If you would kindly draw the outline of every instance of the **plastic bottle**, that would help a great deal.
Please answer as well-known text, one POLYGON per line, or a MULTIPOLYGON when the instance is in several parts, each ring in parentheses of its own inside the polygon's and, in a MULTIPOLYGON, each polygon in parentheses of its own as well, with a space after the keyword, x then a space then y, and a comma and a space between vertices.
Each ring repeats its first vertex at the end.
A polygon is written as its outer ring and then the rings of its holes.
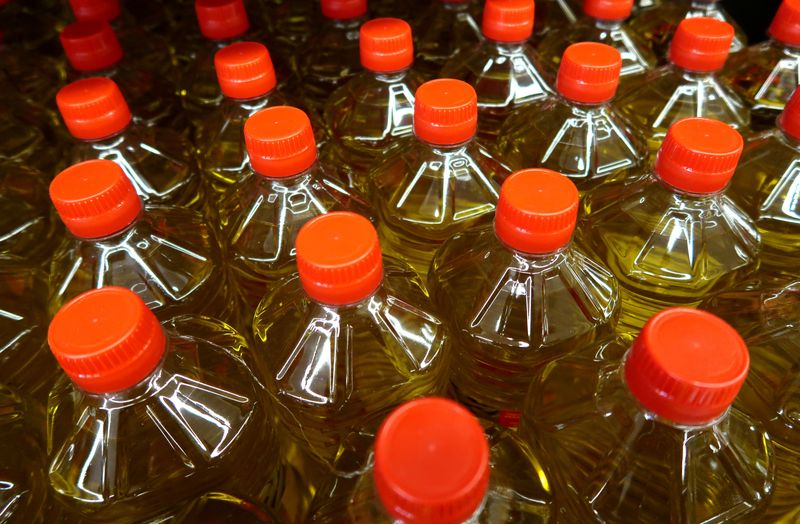
MULTIPOLYGON (((446 388, 451 343, 444 324, 435 316, 423 284, 411 269, 398 260, 382 256, 376 230, 366 218, 350 212, 332 212, 311 220, 301 228, 296 241, 298 275, 286 279, 260 302, 253 322, 255 351, 279 405, 281 423, 312 460, 323 466, 324 475, 349 475, 366 465, 367 453, 380 422, 395 406, 418 396, 442 394, 446 388)), ((323 475, 306 476, 308 484, 319 484, 323 475)))
POLYGON ((323 150, 325 161, 348 186, 362 193, 366 193, 368 189, 368 173, 379 158, 401 138, 412 133, 414 94, 423 81, 418 72, 412 68, 414 57, 411 28, 405 21, 392 18, 381 18, 368 21, 361 26, 359 41, 362 67, 366 70, 354 77, 332 94, 325 106, 324 121, 331 137, 330 145, 323 150))
POLYGON ((0 76, 0 164, 17 163, 39 170, 46 176, 52 176, 63 165, 64 153, 62 144, 53 142, 56 120, 52 119, 49 111, 14 91, 13 87, 0 76))
POLYGON ((479 226, 457 234, 443 244, 433 260, 429 277, 431 292, 440 311, 444 312, 455 341, 456 356, 451 377, 455 397, 482 418, 515 428, 532 373, 550 361, 611 332, 619 305, 618 285, 608 270, 591 260, 570 242, 578 214, 578 190, 569 179, 550 170, 532 169, 514 173, 503 183, 493 226, 479 226))
POLYGON ((750 116, 744 102, 732 89, 720 80, 717 73, 722 69, 728 56, 729 43, 733 35, 733 28, 728 24, 709 18, 691 18, 681 22, 670 45, 669 59, 671 63, 649 73, 619 99, 618 106, 623 113, 642 130, 651 152, 656 153, 672 123, 686 117, 706 117, 725 122, 745 134, 749 132, 750 116))
POLYGON ((208 318, 184 315, 161 324, 137 294, 120 287, 108 287, 83 293, 65 305, 52 320, 48 334, 49 345, 65 374, 52 390, 49 401, 48 444, 50 486, 55 496, 72 514, 94 520, 121 521, 155 516, 216 488, 274 504, 280 496, 282 469, 279 463, 279 443, 267 397, 255 376, 245 339, 227 325, 208 318))
POLYGON ((67 25, 60 33, 60 41, 72 69, 68 75, 70 81, 93 76, 103 76, 111 78, 118 84, 131 108, 134 120, 138 125, 168 127, 183 133, 188 133, 189 123, 182 110, 174 89, 168 80, 171 66, 170 62, 162 57, 145 62, 138 60, 132 60, 123 57, 123 50, 111 26, 104 22, 90 20, 67 25), (165 68, 152 69, 153 64, 161 65, 165 68))
POLYGON ((235 293, 235 287, 228 280, 215 233, 200 213, 185 208, 143 205, 134 187, 117 164, 108 160, 93 160, 74 165, 60 173, 50 185, 50 197, 62 220, 71 234, 54 255, 50 269, 50 313, 54 314, 65 301, 87 290, 108 285, 128 287, 138 293, 159 318, 166 319, 178 314, 193 313, 206 315, 236 324, 239 312, 230 299, 235 293))
POLYGON ((662 61, 666 61, 671 40, 681 21, 685 19, 703 17, 713 18, 730 24, 735 29, 735 34, 730 44, 730 53, 736 53, 744 49, 747 45, 747 37, 745 33, 723 8, 719 0, 690 0, 659 2, 654 8, 643 10, 630 20, 629 25, 630 30, 638 34, 645 40, 649 42, 651 47, 662 61))
POLYGON ((321 6, 323 19, 302 49, 295 53, 293 60, 293 68, 302 83, 302 88, 306 103, 312 110, 321 112, 326 100, 335 90, 345 84, 360 71, 359 50, 359 28, 366 19, 367 13, 367 0, 321 0, 321 6))
POLYGON ((552 96, 552 91, 548 84, 548 78, 543 74, 537 53, 528 41, 532 34, 534 19, 534 0, 487 0, 484 7, 482 23, 483 41, 473 46, 460 49, 443 67, 440 77, 462 80, 473 86, 478 96, 479 127, 478 136, 490 143, 496 140, 501 127, 509 115, 523 107, 552 96))
POLYGON ((444 64, 461 49, 470 47, 482 40, 480 26, 473 16, 470 0, 432 0, 426 10, 421 13, 414 28, 417 69, 427 78, 436 78, 444 64))
POLYGON ((671 308, 654 315, 631 345, 625 338, 586 347, 575 354, 553 362, 535 374, 526 402, 520 433, 539 456, 551 481, 551 490, 562 495, 564 522, 630 522, 632 518, 644 524, 671 522, 755 522, 763 514, 772 486, 775 464, 771 440, 758 423, 732 405, 749 370, 748 347, 732 327, 709 313, 683 308, 671 308))
POLYGON ((74 140, 70 153, 71 164, 94 159, 111 160, 118 164, 131 182, 144 203, 187 206, 202 211, 206 204, 202 176, 194 155, 194 148, 190 140, 172 129, 156 126, 147 127, 135 121, 121 91, 113 80, 103 77, 92 77, 70 83, 59 91, 56 100, 63 121, 74 140))
POLYGON ((555 517, 556 512, 547 480, 536 458, 515 433, 478 420, 457 403, 441 398, 429 397, 408 402, 394 410, 382 424, 376 438, 373 454, 374 466, 360 475, 352 493, 320 510, 311 521, 317 523, 346 523, 405 524, 409 523, 448 524, 467 523, 494 524, 518 522, 548 522, 555 517))
POLYGON ((284 63, 290 63, 293 55, 301 48, 314 32, 319 22, 319 10, 315 2, 288 0, 268 0, 264 8, 265 20, 268 33, 270 35, 271 51, 281 57, 284 63))
POLYGON ((474 89, 464 82, 451 79, 439 79, 424 83, 416 92, 414 119, 414 136, 406 138, 376 165, 370 176, 370 196, 379 218, 379 230, 384 251, 409 263, 424 279, 436 248, 454 234, 477 224, 490 222, 499 193, 499 184, 511 172, 475 140, 477 128, 477 99, 474 89))
MULTIPOLYGON (((0 74, 22 95, 33 100, 44 102, 51 100, 59 86, 63 84, 66 74, 63 64, 52 57, 37 52, 24 49, 14 48, 13 43, 8 42, 9 35, 0 29, 0 34, 4 35, 0 42, 0 74)), ((6 15, 0 13, 0 17, 6 15)))
POLYGON ((621 309, 619 324, 621 330, 638 330, 656 311, 675 305, 694 307, 706 296, 730 286, 756 269, 761 239, 754 223, 723 191, 732 177, 741 153, 743 141, 737 131, 722 122, 699 118, 686 118, 672 125, 656 159, 653 174, 630 180, 610 182, 589 195, 585 204, 589 216, 578 230, 582 238, 614 273, 620 283, 621 309))
POLYGON ((334 210, 350 210, 369 216, 372 214, 367 203, 352 194, 330 178, 326 170, 317 160, 317 149, 309 118, 299 109, 286 106, 278 106, 262 110, 253 115, 243 127, 250 163, 239 176, 240 180, 231 187, 220 204, 220 216, 224 237, 228 243, 228 258, 235 279, 252 313, 262 298, 281 279, 295 272, 295 239, 302 225, 310 219, 334 210))
POLYGON ((565 51, 559 70, 556 86, 559 96, 522 110, 509 118, 500 133, 496 156, 515 170, 541 166, 563 174, 571 178, 583 193, 613 176, 627 177, 638 174, 647 163, 647 150, 638 137, 639 132, 619 113, 614 98, 618 85, 621 62, 619 53, 608 45, 588 42, 574 44, 565 51))
POLYGON ((599 42, 615 48, 620 53, 622 60, 620 75, 620 81, 624 88, 634 80, 654 68, 657 62, 657 58, 647 42, 638 35, 629 30, 625 22, 630 17, 633 6, 633 0, 584 0, 582 9, 584 16, 572 26, 562 31, 553 32, 536 47, 544 63, 551 71, 557 71, 564 51, 569 45, 580 42, 599 42))
POLYGON ((763 130, 773 127, 778 116, 798 85, 798 76, 797 72, 800 67, 800 0, 783 0, 768 30, 769 40, 751 46, 741 53, 731 56, 723 73, 724 78, 746 102, 750 109, 751 125, 754 130, 763 130))
POLYGON ((535 15, 534 31, 531 41, 535 46, 551 32, 560 31, 576 22, 580 14, 580 2, 577 0, 540 0, 535 3, 535 15))

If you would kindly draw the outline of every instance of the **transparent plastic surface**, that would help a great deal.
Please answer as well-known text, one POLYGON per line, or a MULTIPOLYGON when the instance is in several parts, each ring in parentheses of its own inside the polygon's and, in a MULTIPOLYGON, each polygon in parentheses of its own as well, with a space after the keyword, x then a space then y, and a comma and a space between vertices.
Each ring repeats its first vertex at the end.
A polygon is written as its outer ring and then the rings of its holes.
POLYGON ((214 524, 225 523, 248 524, 276 524, 281 522, 275 514, 268 509, 250 500, 220 492, 212 492, 204 495, 193 502, 185 513, 163 521, 158 521, 159 524, 176 524, 180 523, 193 524, 214 524))
POLYGON ((295 176, 284 178, 268 178, 249 171, 242 181, 232 186, 220 204, 220 216, 223 235, 228 245, 227 258, 233 276, 250 312, 254 311, 260 301, 279 280, 296 272, 295 255, 295 239, 302 225, 314 217, 332 211, 352 211, 368 217, 372 215, 368 204, 331 179, 319 164, 315 163, 311 168, 295 176))
POLYGON ((460 50, 471 46, 483 40, 480 25, 473 16, 471 2, 450 2, 439 0, 433 0, 429 5, 427 9, 421 13, 414 26, 415 49, 416 55, 415 64, 417 69, 427 78, 434 78, 439 76, 439 72, 446 62, 460 50))
POLYGON ((492 41, 485 41, 479 44, 461 50, 447 62, 440 73, 440 77, 463 80, 473 86, 478 97, 479 123, 478 135, 488 143, 495 141, 503 124, 511 114, 523 107, 552 96, 552 91, 548 84, 552 79, 544 74, 537 53, 529 43, 503 43, 492 41))
POLYGON ((0 47, 0 72, 14 87, 18 92, 24 96, 42 103, 47 103, 53 100, 58 89, 63 85, 66 75, 64 65, 53 58, 40 54, 18 49, 14 50, 0 47))
POLYGON ((761 263, 764 269, 771 272, 799 276, 797 262, 800 251, 800 143, 779 129, 760 134, 746 145, 741 161, 732 179, 728 194, 754 220, 762 239, 761 263))
POLYGON ((264 8, 266 24, 271 43, 269 51, 281 58, 283 62, 288 63, 293 55, 308 39, 313 33, 319 18, 315 3, 292 0, 268 0, 264 8))
MULTIPOLYGON (((536 456, 515 432, 483 421, 489 448, 490 474, 488 492, 481 506, 469 520, 469 524, 544 523, 554 521, 556 510, 548 479, 536 456)), ((375 487, 373 472, 369 469, 359 477, 351 479, 336 479, 336 484, 320 491, 319 497, 323 502, 309 521, 321 524, 357 523, 392 524, 400 522, 388 515, 381 503, 375 487)))
POLYGON ((0 185, 3 189, 0 193, 0 207, 3 211, 0 215, 0 267, 14 266, 25 267, 46 265, 50 256, 59 244, 63 230, 51 207, 48 194, 47 179, 41 172, 16 163, 0 163, 0 185))
POLYGON ((620 338, 589 346, 575 354, 549 364, 535 375, 526 401, 520 433, 538 455, 550 477, 565 522, 629 522, 633 515, 640 523, 689 522, 753 522, 763 514, 771 488, 775 464, 771 442, 759 424, 734 407, 717 419, 704 425, 681 426, 662 419, 649 412, 632 396, 625 383, 620 363, 629 347, 629 339, 620 338))
POLYGON ((640 329, 653 314, 669 306, 695 307, 706 296, 731 286, 756 269, 760 238, 754 222, 722 192, 703 196, 684 193, 667 186, 652 174, 632 181, 618 181, 602 186, 588 196, 583 204, 589 213, 577 229, 581 238, 607 266, 617 278, 620 285, 621 307, 619 325, 621 331, 640 329))
POLYGON ((427 274, 429 265, 438 246, 454 234, 477 224, 491 222, 499 193, 499 185, 512 172, 474 140, 453 147, 437 147, 422 142, 410 136, 378 164, 370 175, 370 197, 378 215, 378 230, 383 251, 407 262, 424 278, 427 274))
POLYGON ((788 46, 772 40, 753 45, 743 52, 730 57, 723 72, 723 77, 736 91, 750 108, 751 125, 754 130, 764 130, 774 126, 776 118, 780 113, 796 88, 800 74, 800 48, 788 46))
POLYGON ((196 212, 181 208, 148 206, 138 219, 117 234, 101 239, 80 239, 70 236, 54 255, 50 269, 50 288, 49 311, 52 316, 68 300, 85 291, 105 286, 127 287, 137 293, 159 318, 166 319, 178 314, 193 313, 207 315, 237 325, 239 312, 231 299, 235 294, 235 288, 227 277, 222 254, 215 235, 203 216, 196 212))
POLYGON ((480 417, 515 427, 533 372, 546 363, 611 332, 619 305, 618 285, 609 271, 593 261, 572 245, 548 255, 526 255, 506 247, 497 237, 492 226, 486 226, 459 233, 445 243, 433 260, 429 277, 432 294, 440 311, 445 312, 454 338, 455 357, 451 376, 455 397, 480 417))
POLYGON ((688 117, 704 117, 725 122, 746 136, 749 132, 750 116, 744 101, 714 74, 688 72, 673 65, 667 65, 652 72, 642 78, 634 85, 618 100, 617 105, 622 113, 641 129, 652 154, 657 152, 666 135, 668 128, 678 120, 688 117))
MULTIPOLYGON (((61 168, 65 160, 61 145, 48 142, 54 134, 53 130, 55 122, 47 111, 22 97, 0 92, 0 166, 9 162, 16 162, 39 170, 47 177, 53 177, 61 168)), ((9 85, 0 81, 0 91, 9 85)))
POLYGON ((359 74, 332 94, 325 106, 324 121, 332 140, 323 151, 324 164, 333 170, 344 183, 362 193, 366 193, 368 189, 368 173, 381 156, 401 138, 412 134, 412 122, 415 92, 423 82, 422 78, 413 68, 399 73, 378 74, 367 71, 359 74))
POLYGON ((639 137, 641 132, 635 128, 618 112, 616 103, 595 105, 573 104, 559 97, 530 107, 521 111, 509 118, 501 131, 497 149, 497 156, 514 170, 532 167, 545 167, 570 177, 582 193, 602 183, 611 177, 627 178, 640 174, 647 164, 648 154, 645 146, 639 137))
POLYGON ((209 489, 218 489, 275 504, 282 490, 282 470, 278 462, 279 444, 267 398, 256 379, 245 340, 226 324, 206 318, 182 316, 166 322, 167 350, 161 362, 149 377, 130 389, 116 393, 91 394, 76 388, 66 377, 60 380, 51 393, 48 405, 47 440, 50 484, 56 497, 71 513, 92 519, 126 521, 135 515, 139 519, 151 517, 200 495, 209 489))
POLYGON ((552 32, 560 31, 566 26, 574 24, 581 14, 581 2, 578 0, 539 0, 535 5, 534 32, 530 40, 536 45, 546 36, 552 32))
MULTIPOLYGON (((359 303, 348 306, 327 306, 311 300, 304 291, 297 276, 284 280, 283 285, 264 298, 256 311, 253 323, 256 357, 270 380, 268 384, 277 400, 282 427, 329 473, 352 474, 365 466, 369 448, 379 425, 388 413, 400 404, 416 397, 443 394, 446 388, 451 343, 442 322, 430 313, 433 309, 422 283, 417 275, 401 262, 385 257, 383 285, 372 295, 359 303)), ((320 477, 307 477, 307 483, 317 483, 320 477)))

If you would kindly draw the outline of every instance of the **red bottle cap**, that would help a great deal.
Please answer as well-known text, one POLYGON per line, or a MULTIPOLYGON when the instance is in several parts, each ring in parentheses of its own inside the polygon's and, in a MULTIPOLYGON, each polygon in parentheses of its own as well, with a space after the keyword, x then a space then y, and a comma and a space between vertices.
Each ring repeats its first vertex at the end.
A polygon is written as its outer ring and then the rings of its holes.
POLYGON ((304 289, 311 298, 323 304, 338 305, 354 304, 368 298, 380 286, 383 276, 383 268, 381 251, 376 230, 369 220, 360 215, 350 212, 332 212, 312 219, 301 227, 296 239, 296 254, 298 273, 304 289))
POLYGON ((269 52, 263 44, 252 42, 239 42, 227 46, 217 51, 214 58, 217 77, 221 90, 225 96, 235 99, 248 99, 262 96, 273 90, 276 84, 276 76, 269 52))
POLYGON ((583 12, 589 17, 600 20, 614 21, 627 19, 631 14, 634 2, 631 0, 584 0, 583 5, 583 12))
POLYGON ((79 71, 98 71, 114 66, 123 58, 123 51, 113 30, 108 23, 95 20, 75 22, 66 26, 60 34, 60 40, 68 60, 73 68, 79 71))
POLYGON ((728 184, 737 166, 743 147, 743 139, 735 129, 720 121, 704 118, 684 118, 674 123, 669 129, 657 156, 654 172, 666 183, 680 190, 697 194, 708 194, 720 191, 728 184))
POLYGON ((338 20, 344 20, 362 17, 367 14, 367 0, 321 0, 321 8, 323 16, 329 19, 338 20))
POLYGON ((131 113, 122 93, 114 81, 105 77, 93 77, 72 82, 59 90, 56 97, 56 102, 65 125, 73 136, 81 140, 96 140, 115 135, 125 129, 131 121, 131 113))
POLYGON ((705 17, 683 19, 680 23, 671 42, 669 50, 669 60, 678 67, 689 71, 706 72, 717 71, 723 67, 729 54, 730 47, 734 37, 734 29, 730 24, 716 19, 705 17))
POLYGON ((97 20, 105 22, 109 22, 115 19, 121 15, 121 9, 119 0, 69 0, 72 11, 76 19, 80 21, 87 20, 97 20))
POLYGON ((68 377, 82 390, 98 394, 119 392, 137 385, 151 374, 163 357, 166 347, 166 338, 163 330, 157 319, 139 296, 129 289, 111 286, 93 290, 83 293, 67 303, 57 312, 50 324, 48 332, 48 340, 51 351, 68 377))
POLYGON ((646 409, 672 422, 690 425, 707 423, 722 415, 733 402, 747 376, 749 365, 749 352, 741 336, 723 320, 707 312, 685 308, 670 308, 657 313, 647 322, 631 348, 624 365, 625 380, 632 394, 646 409))
POLYGON ((592 104, 606 102, 613 98, 617 90, 622 64, 621 55, 617 50, 607 45, 593 42, 582 42, 571 45, 564 51, 557 76, 557 89, 560 95, 569 100, 575 102, 592 104))
POLYGON ((237 37, 249 30, 249 21, 243 0, 195 0, 195 10, 201 32, 204 37, 211 40, 225 40, 237 37))
POLYGON ((454 524, 467 521, 476 511, 487 493, 489 481, 489 449, 482 427, 476 418, 458 403, 442 398, 424 398, 408 402, 396 409, 385 419, 376 436, 374 474, 375 487, 384 508, 393 518, 407 522, 431 524, 454 524))
POLYGON ((778 126, 788 135, 797 140, 800 140, 800 90, 795 90, 795 91, 786 105, 782 113, 778 119, 778 126))
POLYGON ((451 79, 437 79, 426 82, 417 89, 413 121, 415 134, 419 139, 434 145, 456 145, 470 140, 476 134, 478 113, 477 106, 477 96, 473 88, 463 81, 451 79))
POLYGON ((536 168, 521 170, 511 175, 502 185, 495 218, 495 231, 500 240, 513 249, 524 253, 537 254, 549 253, 557 250, 568 244, 571 238, 576 224, 579 200, 579 193, 574 183, 565 176, 548 169, 536 168))
POLYGON ((411 26, 406 22, 396 18, 379 18, 366 22, 361 26, 359 39, 361 64, 367 70, 379 73, 385 73, 399 71, 407 69, 413 64, 414 54, 411 26))
POLYGON ((532 35, 534 20, 534 0, 487 0, 484 7, 482 23, 482 33, 488 39, 500 42, 520 42, 528 39, 532 35))
POLYGON ((770 36, 777 41, 793 46, 800 46, 800 0, 783 0, 775 16, 772 21, 768 31, 770 36))
POLYGON ((317 156, 316 142, 309 117, 301 110, 290 106, 274 106, 259 111, 251 116, 245 123, 244 130, 245 142, 252 168, 257 173, 263 176, 274 178, 282 178, 296 175, 310 168, 316 160, 317 156))
POLYGON ((76 164, 62 171, 51 182, 49 190, 51 199, 59 215, 67 228, 78 238, 92 239, 105 237, 121 231, 134 221, 142 210, 142 203, 133 185, 118 165, 110 160, 91 160, 76 164))

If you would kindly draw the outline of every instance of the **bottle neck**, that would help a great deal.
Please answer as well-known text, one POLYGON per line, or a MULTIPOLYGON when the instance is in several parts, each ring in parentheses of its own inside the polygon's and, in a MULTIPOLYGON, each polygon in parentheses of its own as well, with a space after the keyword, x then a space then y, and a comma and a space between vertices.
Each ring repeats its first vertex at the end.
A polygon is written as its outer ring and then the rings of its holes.
POLYGON ((404 81, 407 75, 411 68, 409 68, 398 71, 390 72, 382 72, 370 71, 374 79, 379 82, 389 84, 395 84, 404 81))
POLYGON ((498 55, 516 55, 523 52, 526 41, 508 42, 503 42, 492 40, 487 40, 487 44, 493 47, 498 55))
POLYGON ((712 8, 716 8, 718 0, 692 0, 691 5, 692 9, 704 10, 712 8))
POLYGON ((275 91, 275 88, 263 94, 250 98, 234 98, 226 97, 227 100, 243 109, 251 111, 255 111, 266 107, 269 103, 272 95, 275 91))
POLYGON ((126 239, 141 220, 144 214, 144 205, 142 204, 138 214, 134 220, 124 227, 108 235, 102 237, 92 238, 76 237, 79 241, 94 244, 101 246, 108 244, 117 245, 121 243, 126 239))
POLYGON ((102 149, 112 148, 118 146, 123 141, 125 132, 131 127, 131 122, 128 125, 112 134, 98 139, 76 139, 83 142, 102 149))
POLYGON ((593 19, 595 27, 600 30, 605 31, 616 31, 621 29, 623 24, 624 20, 609 20, 593 19))
POLYGON ((319 165, 318 160, 316 160, 310 167, 303 171, 292 175, 279 177, 271 176, 253 171, 254 174, 259 183, 264 183, 269 185, 272 187, 276 185, 287 187, 295 186, 304 181, 309 177, 313 176, 317 170, 319 165))
POLYGON ((680 66, 674 65, 680 73, 683 78, 687 81, 694 82, 700 82, 709 80, 715 78, 718 71, 694 71, 687 69, 681 68, 680 66))
POLYGON ((416 135, 418 142, 431 149, 434 153, 443 155, 454 154, 459 152, 466 148, 473 142, 474 136, 463 142, 455 144, 448 144, 444 145, 440 144, 435 144, 428 142, 416 135))

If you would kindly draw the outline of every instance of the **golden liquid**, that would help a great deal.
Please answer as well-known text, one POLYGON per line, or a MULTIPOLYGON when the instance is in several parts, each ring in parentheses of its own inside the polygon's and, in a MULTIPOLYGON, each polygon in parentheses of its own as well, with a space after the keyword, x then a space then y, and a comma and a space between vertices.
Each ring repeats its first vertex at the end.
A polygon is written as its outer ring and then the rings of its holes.
POLYGON ((629 346, 630 339, 613 339, 545 366, 535 376, 526 402, 520 434, 539 456, 551 480, 564 522, 590 522, 627 523, 633 518, 642 523, 689 522, 752 522, 764 513, 775 467, 771 442, 758 424, 742 412, 732 409, 716 421, 701 426, 678 426, 647 412, 631 395, 624 383, 620 362, 629 346))
POLYGON ((469 2, 448 2, 437 0, 431 2, 427 10, 421 13, 417 20, 413 32, 415 39, 415 68, 428 78, 438 77, 441 69, 449 59, 453 57, 459 50, 468 48, 482 41, 479 18, 474 18, 473 7, 469 2))
POLYGON ((432 292, 440 311, 445 312, 456 341, 451 380, 456 398, 480 417, 513 427, 518 419, 531 377, 542 365, 580 348, 611 331, 619 306, 618 284, 608 270, 590 260, 574 247, 538 257, 513 252, 498 240, 491 226, 473 229, 457 235, 445 243, 433 261, 430 279, 432 292))

